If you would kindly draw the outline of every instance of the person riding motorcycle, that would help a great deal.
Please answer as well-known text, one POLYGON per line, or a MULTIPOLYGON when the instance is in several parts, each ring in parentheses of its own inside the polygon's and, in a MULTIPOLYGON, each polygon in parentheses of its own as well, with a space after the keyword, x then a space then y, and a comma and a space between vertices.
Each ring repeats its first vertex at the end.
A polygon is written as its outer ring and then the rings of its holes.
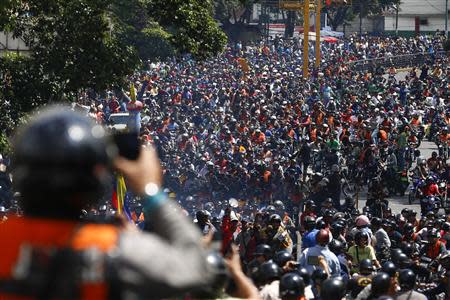
POLYGON ((426 256, 431 259, 435 259, 441 254, 443 254, 447 252, 445 245, 442 241, 439 240, 440 236, 439 232, 436 228, 432 228, 427 234, 428 244, 427 244, 421 249, 419 253, 419 257, 426 256))
POLYGON ((422 188, 421 190, 423 195, 421 201, 420 199, 421 207, 421 211, 422 215, 424 215, 430 211, 432 211, 435 209, 436 197, 442 196, 440 194, 439 188, 435 180, 432 176, 428 176, 426 179, 425 184, 422 188))

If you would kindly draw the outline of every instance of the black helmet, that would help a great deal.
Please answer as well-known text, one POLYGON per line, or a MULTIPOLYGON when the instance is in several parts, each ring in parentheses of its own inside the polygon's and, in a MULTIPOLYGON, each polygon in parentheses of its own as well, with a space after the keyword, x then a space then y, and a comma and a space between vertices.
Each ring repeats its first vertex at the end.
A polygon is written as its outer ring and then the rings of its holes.
POLYGON ((374 271, 374 267, 372 261, 369 259, 364 259, 359 262, 359 267, 360 273, 365 275, 368 274, 372 273, 374 271))
POLYGON ((305 207, 310 207, 316 204, 314 202, 313 200, 307 200, 305 203, 305 207))
POLYGON ((429 232, 428 230, 427 237, 430 238, 439 238, 440 236, 439 232, 436 228, 432 228, 429 232))
POLYGON ((227 284, 230 277, 229 276, 228 268, 226 267, 224 259, 222 256, 215 252, 212 252, 207 254, 206 260, 208 264, 213 268, 210 269, 215 270, 214 282, 213 280, 212 286, 211 286, 213 291, 220 291, 224 289, 227 284))
POLYGON ((281 268, 283 268, 287 262, 293 260, 293 256, 287 251, 286 250, 282 250, 275 253, 273 261, 281 268))
POLYGON ((312 283, 316 285, 319 284, 328 278, 328 273, 327 275, 326 271, 321 268, 317 268, 312 272, 311 277, 312 283))
POLYGON ((281 215, 276 214, 272 214, 270 217, 270 222, 277 222, 281 223, 282 221, 281 217, 279 216, 281 215))
POLYGON ((357 243, 358 244, 360 240, 364 239, 367 240, 369 239, 369 234, 367 232, 359 230, 360 231, 356 232, 355 236, 354 240, 355 238, 355 243, 357 243))
POLYGON ((309 231, 310 230, 314 229, 316 226, 316 219, 312 216, 306 216, 305 219, 305 229, 309 231))
POLYGON ((334 211, 330 209, 326 209, 323 213, 323 217, 333 217, 335 213, 334 211))
POLYGON ((401 249, 399 248, 394 248, 392 249, 391 250, 391 255, 392 261, 396 264, 397 264, 399 256, 399 255, 403 253, 401 249))
POLYGON ((330 228, 331 231, 333 235, 337 235, 341 234, 344 229, 344 227, 341 222, 334 222, 330 228))
POLYGON ((392 261, 385 261, 382 266, 381 271, 387 274, 392 277, 394 277, 397 271, 397 269, 395 265, 392 261))
POLYGON ((265 256, 267 260, 268 259, 271 258, 272 254, 272 250, 270 246, 266 244, 259 244, 258 246, 257 244, 254 254, 254 256, 260 256, 258 255, 265 256))
POLYGON ((196 218, 199 222, 201 220, 209 217, 209 213, 205 210, 200 210, 196 212, 196 218))
POLYGON ((329 244, 328 246, 330 250, 331 251, 336 255, 338 255, 344 252, 344 244, 340 241, 336 239, 333 239, 329 244))
POLYGON ((60 107, 54 107, 43 111, 22 128, 16 136, 13 143, 13 172, 15 189, 21 193, 22 205, 24 212, 40 216, 78 217, 81 210, 85 206, 98 200, 110 181, 108 172, 95 172, 95 171, 107 168, 97 168, 102 165, 106 167, 117 153, 117 147, 110 142, 101 126, 96 126, 87 118, 82 115, 60 107), (75 193, 77 198, 73 199, 75 193))
POLYGON ((284 211, 285 209, 285 207, 282 201, 281 200, 277 200, 272 204, 274 205, 276 209, 284 211))
POLYGON ((269 262, 265 262, 261 265, 259 270, 261 278, 264 283, 268 283, 274 280, 279 279, 282 273, 282 271, 280 267, 275 263, 271 261, 267 261, 269 262))
POLYGON ((316 226, 317 229, 324 229, 326 228, 326 224, 324 220, 322 219, 321 219, 317 221, 316 226))
POLYGON ((320 291, 320 295, 321 299, 334 300, 340 300, 345 296, 346 292, 346 285, 344 281, 340 278, 338 277, 333 277, 322 282, 320 291))
POLYGON ((276 210, 275 206, 271 205, 270 205, 266 207, 265 211, 270 214, 272 214, 276 212, 276 210))
POLYGON ((279 294, 282 298, 287 296, 294 297, 298 298, 304 295, 305 284, 303 279, 299 274, 295 273, 288 273, 284 275, 283 275, 280 281, 279 288, 279 294))
POLYGON ((371 225, 374 226, 378 227, 381 226, 382 222, 382 220, 380 218, 376 217, 375 217, 371 219, 371 225))
POLYGON ((371 292, 372 296, 377 297, 387 294, 389 290, 391 283, 391 279, 389 275, 383 272, 380 272, 375 275, 372 279, 372 288, 371 292))
POLYGON ((310 280, 311 278, 309 273, 307 269, 303 267, 298 270, 299 275, 302 277, 305 284, 305 285, 309 285, 310 284, 310 280))
POLYGON ((414 248, 412 244, 408 242, 402 242, 400 246, 400 247, 402 251, 407 257, 411 257, 414 251, 414 248))
POLYGON ((406 234, 410 234, 414 232, 414 228, 413 224, 409 223, 405 224, 403 228, 403 232, 406 234))
POLYGON ((407 255, 403 253, 402 253, 398 255, 397 263, 398 267, 402 269, 409 267, 411 263, 411 261, 407 255))
POLYGON ((402 290, 410 290, 414 288, 416 281, 416 274, 410 269, 404 269, 400 271, 398 279, 399 280, 399 284, 402 290))

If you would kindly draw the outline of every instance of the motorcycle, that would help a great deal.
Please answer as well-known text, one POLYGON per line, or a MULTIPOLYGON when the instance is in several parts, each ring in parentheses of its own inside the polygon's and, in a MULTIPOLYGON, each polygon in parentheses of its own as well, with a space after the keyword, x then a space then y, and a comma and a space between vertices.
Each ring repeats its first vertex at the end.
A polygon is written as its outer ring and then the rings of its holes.
POLYGON ((427 197, 423 197, 420 202, 421 208, 421 214, 422 216, 426 216, 428 212, 432 211, 433 212, 437 213, 440 207, 440 201, 441 201, 438 197, 432 196, 425 196, 427 197))
POLYGON ((422 193, 421 189, 425 184, 424 180, 423 180, 420 178, 413 178, 413 183, 410 188, 410 190, 408 196, 408 203, 411 204, 416 200, 422 198, 422 193))

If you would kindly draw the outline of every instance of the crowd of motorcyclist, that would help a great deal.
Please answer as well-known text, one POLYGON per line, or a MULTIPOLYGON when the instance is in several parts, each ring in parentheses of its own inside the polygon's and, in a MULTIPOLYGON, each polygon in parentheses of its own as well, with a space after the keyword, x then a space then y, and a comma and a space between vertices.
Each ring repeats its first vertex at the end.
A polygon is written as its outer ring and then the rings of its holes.
MULTIPOLYGON (((234 243, 238 246, 243 270, 258 288, 263 299, 387 299, 435 299, 439 295, 450 297, 449 277, 450 267, 450 223, 447 196, 450 168, 448 163, 450 114, 449 97, 450 70, 447 57, 441 54, 442 37, 391 38, 353 37, 340 42, 322 45, 323 63, 320 69, 313 69, 309 79, 301 77, 301 42, 275 38, 268 44, 263 43, 244 46, 240 43, 229 47, 221 56, 204 61, 196 61, 186 58, 149 65, 147 70, 130 78, 140 92, 140 137, 143 143, 154 144, 162 161, 167 191, 195 221, 209 243, 220 242, 218 248, 224 256, 231 255, 234 243), (405 78, 399 78, 394 66, 354 70, 351 61, 423 52, 426 59, 424 64, 409 70, 405 78), (399 214, 393 214, 388 197, 407 195, 410 203, 421 203, 420 213, 406 208, 399 214), (420 153, 419 147, 423 139, 436 143, 437 149, 429 159, 420 153), (358 199, 364 195, 367 199, 365 206, 358 210, 358 199), (242 57, 249 69, 242 66, 242 57)), ((107 124, 109 115, 126 110, 128 96, 118 91, 109 91, 102 95, 83 95, 77 104, 100 123, 107 124)), ((91 208, 88 214, 108 214, 109 207, 102 204, 101 208, 91 208)), ((133 203, 133 212, 140 216, 139 203, 133 203)), ((15 202, 5 201, 6 208, 16 209, 15 202)), ((217 289, 225 288, 225 281, 217 289)), ((0 219, 4 216, 0 207, 0 219)))

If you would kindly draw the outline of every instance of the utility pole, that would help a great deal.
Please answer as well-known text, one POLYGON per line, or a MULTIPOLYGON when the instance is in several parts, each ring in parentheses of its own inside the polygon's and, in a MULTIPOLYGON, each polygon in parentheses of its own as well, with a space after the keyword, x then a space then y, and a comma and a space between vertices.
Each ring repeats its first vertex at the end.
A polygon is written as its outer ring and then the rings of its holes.
POLYGON ((446 1, 445 4, 445 35, 447 39, 448 37, 448 0, 444 0, 446 1))
POLYGON ((315 50, 315 65, 317 68, 319 67, 321 62, 321 58, 320 39, 321 35, 320 31, 321 27, 321 1, 323 0, 317 0, 316 7, 316 13, 315 28, 316 33, 315 50))
POLYGON ((304 11, 303 9, 304 15, 304 33, 303 62, 303 77, 308 79, 309 75, 309 4, 310 6, 309 0, 304 0, 304 11))
POLYGON ((396 12, 395 27, 395 31, 397 37, 398 35, 398 23, 399 13, 399 9, 400 1, 398 1, 396 5, 396 12))
POLYGON ((359 29, 360 37, 362 36, 362 15, 363 3, 362 1, 364 0, 359 0, 360 5, 359 20, 360 21, 359 25, 359 29))

